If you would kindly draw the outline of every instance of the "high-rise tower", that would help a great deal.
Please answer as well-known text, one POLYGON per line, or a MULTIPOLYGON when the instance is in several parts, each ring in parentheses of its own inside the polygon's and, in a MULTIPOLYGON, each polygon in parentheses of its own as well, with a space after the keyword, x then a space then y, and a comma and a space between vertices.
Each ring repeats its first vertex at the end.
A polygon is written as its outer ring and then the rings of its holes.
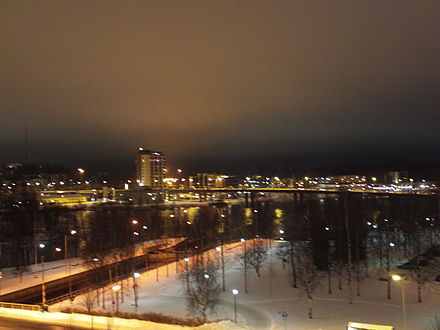
POLYGON ((160 189, 164 187, 164 183, 163 180, 167 170, 166 167, 166 158, 163 152, 159 152, 145 149, 141 147, 139 147, 137 159, 137 177, 140 186, 145 186, 150 187, 156 189, 160 189))

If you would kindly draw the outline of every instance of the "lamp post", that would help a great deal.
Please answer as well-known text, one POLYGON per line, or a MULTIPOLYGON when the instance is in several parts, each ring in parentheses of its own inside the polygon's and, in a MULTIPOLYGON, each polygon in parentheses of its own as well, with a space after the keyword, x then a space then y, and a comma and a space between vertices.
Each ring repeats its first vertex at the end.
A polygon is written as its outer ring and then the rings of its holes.
POLYGON ((116 294, 116 312, 119 312, 119 291, 121 288, 121 286, 120 285, 116 285, 112 287, 113 292, 117 293, 116 294))
MULTIPOLYGON (((44 256, 41 256, 41 260, 42 274, 42 307, 44 311, 47 311, 46 300, 46 290, 45 286, 44 271, 44 256)), ((41 248, 41 243, 40 246, 41 248)))
POLYGON ((187 288, 187 292, 189 292, 189 277, 188 268, 189 258, 187 257, 184 258, 185 264, 186 280, 187 288))
POLYGON ((236 301, 236 297, 239 292, 237 289, 232 289, 232 293, 234 298, 234 322, 237 323, 237 310, 236 301))
MULTIPOLYGON (((68 235, 66 234, 64 235, 65 255, 65 263, 67 267, 68 277, 68 278, 69 298, 72 299, 72 294, 71 281, 70 274, 71 276, 70 261, 69 256, 68 239, 68 235)), ((74 235, 78 232, 75 230, 70 230, 70 235, 74 235)))
POLYGON ((136 279, 141 275, 137 272, 134 272, 133 275, 133 289, 134 291, 135 307, 138 307, 138 297, 137 286, 136 279))
POLYGON ((406 304, 405 295, 404 284, 404 280, 400 275, 394 274, 396 275, 392 275, 392 279, 397 282, 401 282, 401 290, 402 296, 401 300, 402 308, 402 312, 404 327, 405 330, 407 330, 407 319, 406 304))

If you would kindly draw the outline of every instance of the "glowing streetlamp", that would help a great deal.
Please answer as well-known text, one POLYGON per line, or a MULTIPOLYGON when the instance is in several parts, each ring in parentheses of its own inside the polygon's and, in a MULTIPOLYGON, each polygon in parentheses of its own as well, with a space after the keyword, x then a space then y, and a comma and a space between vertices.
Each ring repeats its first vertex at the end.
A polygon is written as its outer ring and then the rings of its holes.
POLYGON ((236 299, 237 294, 238 296, 239 291, 236 289, 232 289, 232 293, 234 298, 234 322, 237 323, 237 312, 236 299))
POLYGON ((402 296, 401 300, 402 306, 402 313, 403 317, 404 329, 407 330, 407 317, 405 295, 404 284, 403 280, 405 280, 400 275, 394 274, 392 277, 393 281, 400 282, 401 282, 401 288, 402 296))
POLYGON ((121 288, 121 286, 120 285, 116 285, 112 287, 113 292, 117 293, 116 294, 116 312, 120 311, 119 310, 119 291, 121 288))
POLYGON ((135 307, 138 307, 138 300, 137 285, 136 280, 140 275, 140 273, 136 272, 134 272, 133 275, 133 286, 135 302, 135 307))
POLYGON ((189 258, 187 257, 184 258, 185 264, 186 280, 187 288, 187 292, 189 292, 189 277, 188 268, 189 258))

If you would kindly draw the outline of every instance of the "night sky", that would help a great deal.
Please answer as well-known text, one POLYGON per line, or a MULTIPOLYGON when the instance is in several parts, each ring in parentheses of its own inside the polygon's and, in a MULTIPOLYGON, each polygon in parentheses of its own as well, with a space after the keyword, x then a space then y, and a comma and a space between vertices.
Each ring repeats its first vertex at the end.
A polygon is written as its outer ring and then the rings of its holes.
POLYGON ((164 151, 168 156, 171 168, 182 167, 187 171, 205 170, 225 172, 236 171, 245 172, 293 170, 298 167, 328 166, 351 163, 401 161, 440 161, 440 113, 439 109, 440 71, 440 1, 372 1, 309 1, 237 1, 165 1, 76 1, 33 1, 1 0, 0 5, 0 163, 23 161, 24 127, 28 127, 30 163, 84 166, 96 169, 128 171, 133 167, 137 146, 164 151))

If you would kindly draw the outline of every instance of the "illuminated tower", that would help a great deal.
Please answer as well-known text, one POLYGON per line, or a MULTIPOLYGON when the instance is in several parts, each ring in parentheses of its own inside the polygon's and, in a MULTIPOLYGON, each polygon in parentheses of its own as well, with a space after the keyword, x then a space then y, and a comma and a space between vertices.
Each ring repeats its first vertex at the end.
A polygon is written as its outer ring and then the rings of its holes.
POLYGON ((166 158, 164 153, 150 150, 146 150, 141 147, 139 147, 137 158, 137 177, 140 186, 145 186, 150 187, 154 189, 160 189, 164 187, 163 179, 167 171, 166 166, 166 158))

